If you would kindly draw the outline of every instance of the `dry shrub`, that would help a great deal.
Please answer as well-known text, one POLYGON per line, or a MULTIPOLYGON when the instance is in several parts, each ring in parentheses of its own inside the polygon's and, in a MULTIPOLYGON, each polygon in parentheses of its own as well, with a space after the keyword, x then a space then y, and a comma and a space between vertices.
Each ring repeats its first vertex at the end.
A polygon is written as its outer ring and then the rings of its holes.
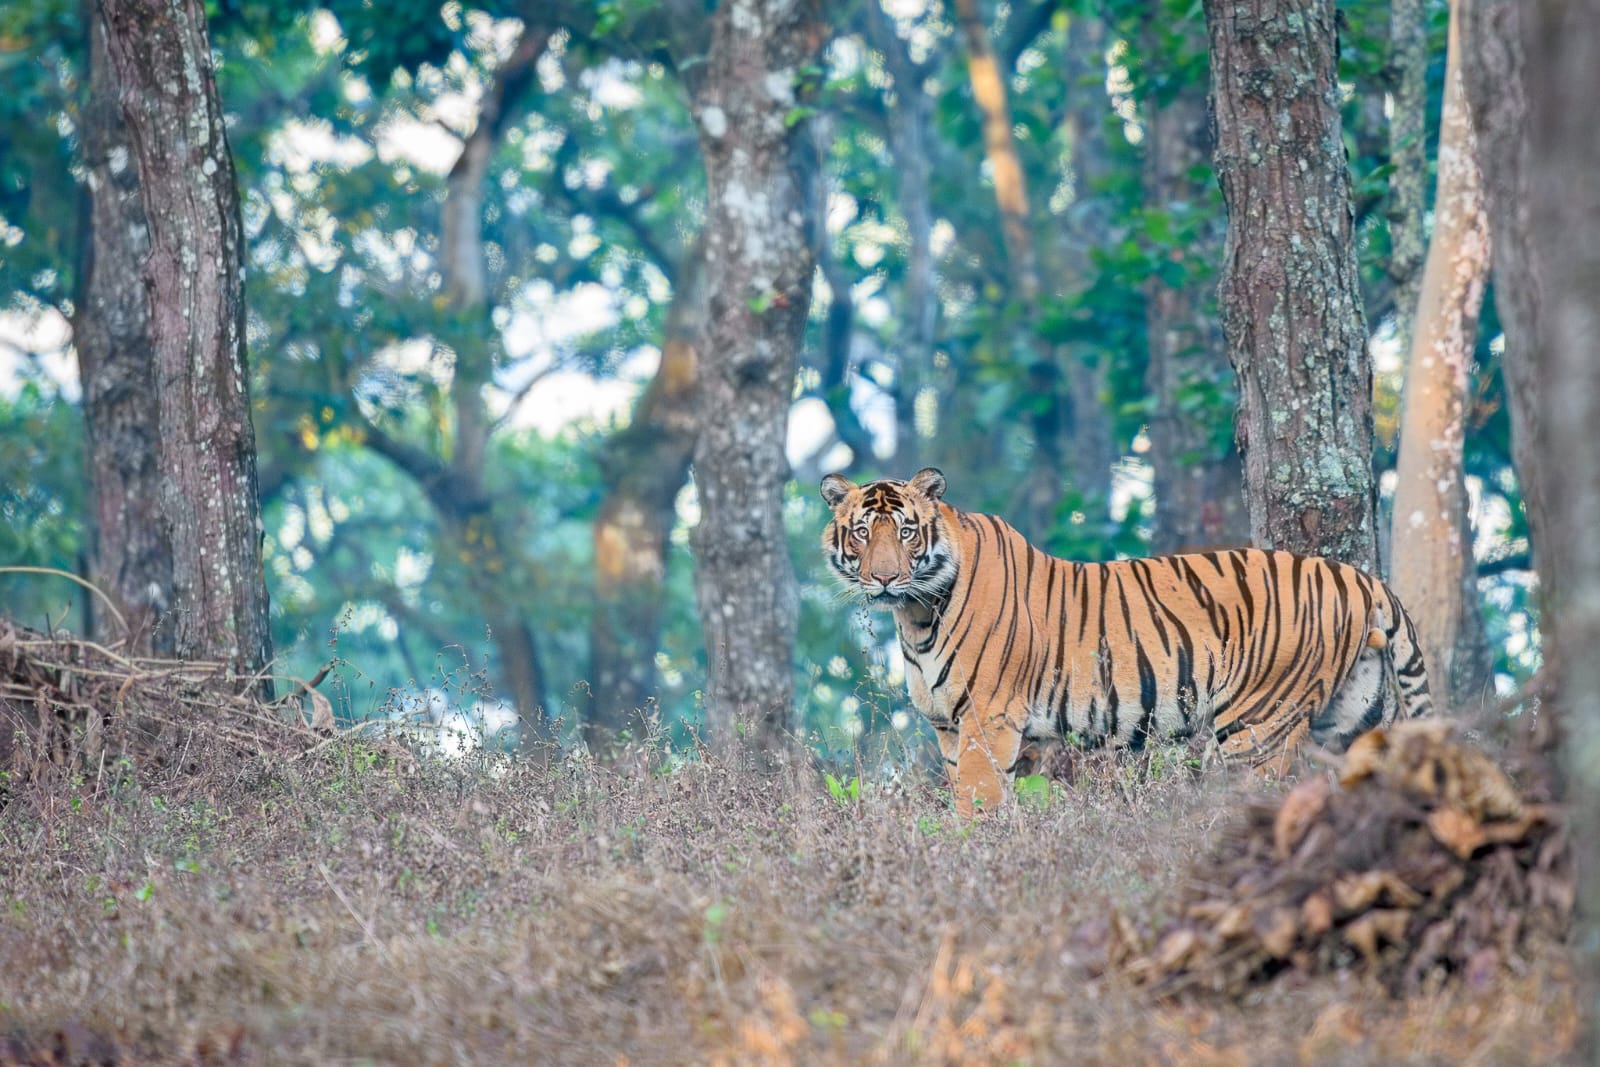
POLYGON ((1177 917, 1149 944, 1125 921, 1114 922, 1100 944, 1138 980, 1172 990, 1193 985, 1239 993, 1284 971, 1339 971, 1357 963, 1399 993, 1417 993, 1433 976, 1462 975, 1478 987, 1521 958, 1530 939, 1561 940, 1568 928, 1575 899, 1570 851, 1554 808, 1525 801, 1503 771, 1480 750, 1456 738, 1452 724, 1426 719, 1368 733, 1351 746, 1337 785, 1320 776, 1303 782, 1280 801, 1255 802, 1215 853, 1197 868, 1177 917))
POLYGON ((300 717, 298 700, 303 694, 318 711, 328 708, 322 733, 332 728, 331 708, 321 694, 306 686, 270 708, 240 693, 252 680, 234 678, 224 664, 136 656, 65 633, 43 634, 0 619, 0 769, 9 788, 103 775, 108 761, 137 761, 152 770, 165 766, 181 775, 196 770, 196 765, 181 766, 188 749, 174 740, 190 733, 196 722, 207 722, 209 738, 232 747, 237 755, 254 755, 266 750, 298 751, 322 739, 300 717))

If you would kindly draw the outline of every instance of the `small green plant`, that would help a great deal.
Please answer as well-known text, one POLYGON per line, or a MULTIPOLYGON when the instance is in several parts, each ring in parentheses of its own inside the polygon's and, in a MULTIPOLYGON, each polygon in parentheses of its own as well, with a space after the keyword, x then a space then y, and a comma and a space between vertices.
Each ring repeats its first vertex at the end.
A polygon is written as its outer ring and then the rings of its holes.
POLYGON ((729 913, 729 909, 725 903, 718 901, 707 906, 704 913, 705 924, 702 937, 704 945, 711 947, 718 945, 722 939, 723 927, 729 913))
POLYGON ((1043 775, 1036 774, 1017 778, 1014 784, 1014 790, 1020 805, 1042 810, 1048 807, 1052 798, 1052 784, 1050 779, 1043 775))
POLYGON ((812 1010, 809 1014, 809 1020, 812 1026, 821 1031, 837 1033, 842 1031, 848 1024, 849 1020, 845 1013, 818 1008, 812 1010))
POLYGON ((842 806, 847 806, 859 802, 860 794, 860 780, 858 776, 852 776, 847 779, 837 777, 831 773, 825 773, 825 783, 831 797, 842 806))

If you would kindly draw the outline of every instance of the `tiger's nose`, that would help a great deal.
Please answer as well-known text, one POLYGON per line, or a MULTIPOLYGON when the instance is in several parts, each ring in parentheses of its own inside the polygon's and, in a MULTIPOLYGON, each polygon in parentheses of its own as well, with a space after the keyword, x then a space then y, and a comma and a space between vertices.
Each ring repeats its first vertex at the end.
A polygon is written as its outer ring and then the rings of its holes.
POLYGON ((870 569, 870 574, 873 579, 883 583, 887 583, 897 576, 897 571, 892 563, 879 564, 875 562, 870 569))

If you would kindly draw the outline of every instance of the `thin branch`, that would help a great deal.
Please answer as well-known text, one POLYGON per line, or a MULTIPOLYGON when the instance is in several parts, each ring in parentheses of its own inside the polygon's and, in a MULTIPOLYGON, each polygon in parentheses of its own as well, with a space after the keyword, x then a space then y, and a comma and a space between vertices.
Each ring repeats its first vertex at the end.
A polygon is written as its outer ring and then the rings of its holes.
POLYGON ((1476 567, 1478 578, 1492 577, 1511 572, 1530 572, 1534 569, 1531 553, 1524 551, 1489 560, 1479 562, 1476 567))
POLYGON ((1021 55, 1050 27, 1053 17, 1062 4, 1063 0, 1039 0, 1020 11, 1014 8, 1008 20, 1004 38, 997 47, 1008 76, 1016 71, 1021 55))
POLYGON ((537 371, 512 394, 502 415, 491 422, 489 429, 491 435, 497 432, 510 422, 533 389, 551 376, 568 368, 572 361, 558 357, 547 366, 537 371))

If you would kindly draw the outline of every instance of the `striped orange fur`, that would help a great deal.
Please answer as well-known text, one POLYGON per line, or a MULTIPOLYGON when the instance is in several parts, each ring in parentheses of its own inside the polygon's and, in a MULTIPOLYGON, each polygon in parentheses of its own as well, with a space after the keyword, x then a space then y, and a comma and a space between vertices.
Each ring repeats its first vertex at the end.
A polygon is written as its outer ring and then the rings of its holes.
POLYGON ((1235 549, 1095 564, 1060 560, 1033 547, 1013 528, 995 516, 963 512, 944 502, 945 478, 930 467, 908 481, 880 480, 858 486, 835 474, 823 479, 822 495, 834 512, 822 542, 831 569, 870 604, 893 610, 911 698, 935 729, 961 812, 999 804, 1016 773, 1028 770, 1042 743, 1069 735, 1082 743, 1140 747, 1148 740, 1213 735, 1225 759, 1281 770, 1307 740, 1339 749, 1374 726, 1430 712, 1429 683, 1410 617, 1385 583, 1347 564, 1280 551, 1235 549))

